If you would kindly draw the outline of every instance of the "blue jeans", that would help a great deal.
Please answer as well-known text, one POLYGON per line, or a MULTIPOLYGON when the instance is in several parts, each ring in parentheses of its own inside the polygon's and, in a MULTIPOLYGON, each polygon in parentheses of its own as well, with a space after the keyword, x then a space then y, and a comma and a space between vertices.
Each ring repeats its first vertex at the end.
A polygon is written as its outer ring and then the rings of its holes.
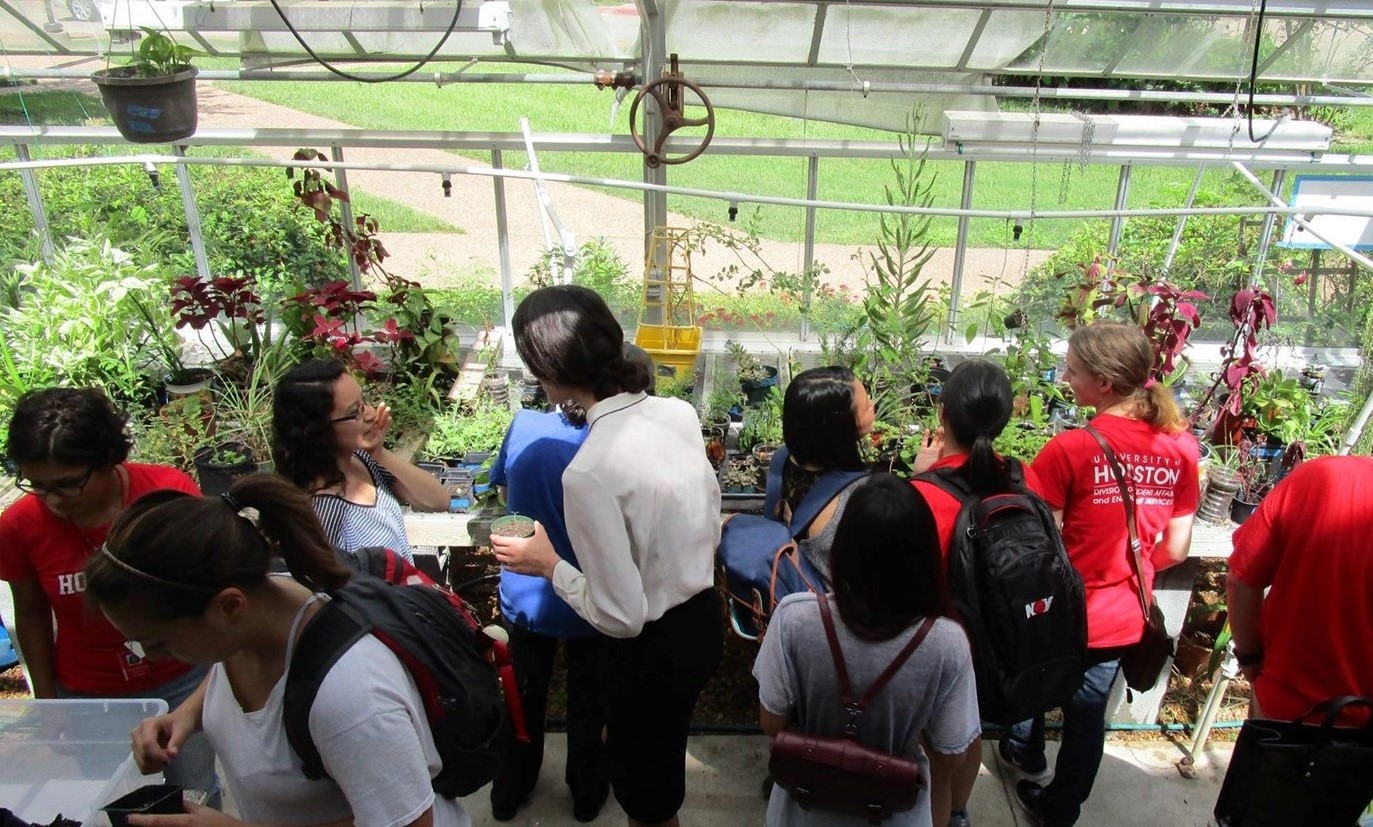
MULTIPOLYGON (((1120 649, 1089 650, 1089 666, 1085 672, 1082 685, 1063 708, 1063 728, 1053 781, 1045 787, 1040 798, 1041 810, 1046 827, 1069 827, 1077 822, 1082 806, 1090 795, 1104 751, 1106 706, 1119 668, 1120 649)), ((1008 737, 1011 753, 1019 763, 1031 770, 1046 766, 1043 714, 1011 727, 1008 737)))

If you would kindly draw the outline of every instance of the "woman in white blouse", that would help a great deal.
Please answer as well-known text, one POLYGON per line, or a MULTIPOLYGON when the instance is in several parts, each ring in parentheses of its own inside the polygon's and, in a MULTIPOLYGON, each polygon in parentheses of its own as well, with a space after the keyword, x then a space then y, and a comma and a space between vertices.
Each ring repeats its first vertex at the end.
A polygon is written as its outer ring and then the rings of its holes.
POLYGON ((607 691, 607 739, 613 789, 631 824, 675 824, 684 795, 686 732, 696 698, 717 667, 723 642, 721 608, 714 589, 713 558, 719 537, 720 491, 700 438, 700 423, 693 408, 683 400, 646 395, 655 377, 622 357, 623 330, 598 294, 581 286, 561 285, 535 290, 520 304, 513 319, 516 348, 530 372, 540 380, 550 400, 585 411, 590 433, 562 478, 568 533, 580 568, 558 557, 540 525, 531 539, 491 538, 497 559, 510 570, 549 578, 557 594, 594 627, 611 638, 606 648, 603 681, 607 691))

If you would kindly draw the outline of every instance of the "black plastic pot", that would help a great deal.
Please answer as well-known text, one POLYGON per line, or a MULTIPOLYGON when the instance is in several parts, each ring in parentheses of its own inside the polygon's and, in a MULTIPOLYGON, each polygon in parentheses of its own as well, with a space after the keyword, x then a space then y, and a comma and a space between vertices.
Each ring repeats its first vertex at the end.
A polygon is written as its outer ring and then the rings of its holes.
POLYGON ((1237 524, 1243 524, 1253 513, 1259 505, 1259 501, 1250 502, 1242 499, 1240 495, 1236 495, 1232 501, 1230 512, 1230 516, 1232 521, 1237 524))
POLYGON ((102 99, 121 135, 132 143, 169 143, 189 137, 196 132, 198 114, 195 79, 198 72, 193 66, 171 75, 152 77, 138 77, 128 66, 97 70, 91 77, 100 90, 102 99))
POLYGON ((741 380, 740 385, 749 405, 755 407, 764 403, 770 391, 778 382, 777 376, 778 372, 777 368, 772 366, 764 366, 764 370, 768 373, 768 377, 760 380, 746 382, 741 380))
POLYGON ((239 477, 256 472, 259 467, 251 449, 245 444, 237 442, 228 442, 200 447, 194 454, 194 463, 201 491, 206 496, 216 496, 227 492, 233 481, 239 477), (217 461, 213 459, 216 453, 224 450, 231 451, 237 456, 231 461, 217 461))
POLYGON ((119 798, 102 808, 113 827, 127 827, 129 815, 148 815, 153 814, 168 815, 185 813, 182 786, 169 784, 144 785, 143 786, 119 798))

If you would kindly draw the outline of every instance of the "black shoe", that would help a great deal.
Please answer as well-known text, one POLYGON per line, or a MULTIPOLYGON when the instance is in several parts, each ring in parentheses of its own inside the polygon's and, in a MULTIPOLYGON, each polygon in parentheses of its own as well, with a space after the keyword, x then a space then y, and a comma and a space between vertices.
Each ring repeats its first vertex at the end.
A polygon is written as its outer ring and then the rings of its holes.
POLYGON ((610 790, 608 784, 598 795, 591 797, 586 801, 578 802, 574 800, 573 809, 573 814, 575 821, 583 823, 594 821, 598 816, 608 798, 610 790))
POLYGON ((1019 780, 1016 785, 1015 791, 1017 800, 1026 813, 1030 816, 1031 824, 1035 827, 1042 827, 1044 820, 1040 798, 1044 788, 1039 784, 1026 780, 1019 780))
POLYGON ((1009 739, 1003 736, 998 742, 996 752, 999 759, 1004 765, 1018 773, 1025 779, 1041 785, 1048 782, 1053 777, 1053 770, 1047 766, 1047 761, 1043 766, 1036 768, 1031 768, 1016 759, 1011 750, 1009 739))
POLYGON ((522 806, 527 803, 533 791, 528 789, 522 795, 516 796, 506 795, 498 796, 493 792, 491 796, 491 805, 492 817, 498 821, 505 822, 513 820, 522 806))

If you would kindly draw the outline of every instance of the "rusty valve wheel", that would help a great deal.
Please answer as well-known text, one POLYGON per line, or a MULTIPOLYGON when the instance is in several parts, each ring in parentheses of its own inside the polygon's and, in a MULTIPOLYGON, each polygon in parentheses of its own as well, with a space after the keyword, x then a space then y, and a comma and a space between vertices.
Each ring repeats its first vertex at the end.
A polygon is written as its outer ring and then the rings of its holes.
POLYGON ((675 73, 675 54, 673 60, 673 72, 644 86, 636 95, 630 110, 630 131, 636 144, 645 157, 645 163, 649 168, 686 163, 698 157, 707 147, 712 139, 715 126, 715 112, 708 98, 701 88, 675 73), (667 138, 680 128, 706 126, 706 132, 699 145, 685 155, 670 157, 664 153, 663 148, 667 138), (662 114, 662 128, 650 149, 637 126, 637 116, 640 105, 646 97, 652 97, 662 114), (688 90, 698 98, 705 111, 704 117, 692 118, 685 117, 684 90, 688 90))

